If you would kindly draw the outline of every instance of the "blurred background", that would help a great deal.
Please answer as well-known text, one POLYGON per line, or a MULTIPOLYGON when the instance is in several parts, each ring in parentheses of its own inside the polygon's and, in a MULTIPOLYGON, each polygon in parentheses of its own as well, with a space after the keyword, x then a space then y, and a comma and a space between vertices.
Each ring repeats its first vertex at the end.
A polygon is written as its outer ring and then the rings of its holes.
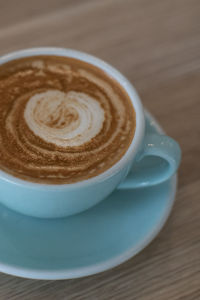
MULTIPOLYGON (((199 283, 200 279, 200 270, 195 258, 199 257, 200 244, 198 231, 200 208, 199 196, 200 192, 200 126, 199 122, 200 112, 200 0, 45 0, 21 0, 17 1, 9 0, 0 0, 0 55, 23 48, 45 46, 52 46, 72 48, 90 53, 108 62, 121 71, 133 84, 140 95, 144 105, 159 121, 167 133, 179 142, 183 151, 183 159, 179 174, 179 190, 176 204, 170 219, 162 234, 141 254, 117 269, 123 271, 130 284, 122 284, 122 295, 136 293, 139 299, 169 299, 196 300, 200 299, 199 283), (152 284, 156 283, 157 291, 144 290, 143 280, 148 272, 148 261, 152 261, 156 268, 152 272, 152 284), (160 276, 156 276, 158 268, 163 265, 153 259, 156 248, 161 261, 165 259, 165 272, 160 276), (177 283, 170 282, 171 271, 177 272, 177 283), (152 291, 151 298, 148 291, 152 291)), ((80 288, 90 291, 90 284, 94 284, 103 294, 103 286, 111 296, 114 289, 109 288, 108 282, 117 279, 117 270, 94 278, 88 283, 87 279, 71 282, 72 286, 66 289, 72 295, 71 299, 84 299, 73 296, 80 288)), ((19 283, 23 295, 29 295, 24 292, 24 286, 32 290, 32 297, 22 299, 36 299, 37 284, 30 281, 23 282, 22 279, 7 279, 7 275, 2 275, 0 283, 4 281, 4 295, 7 295, 6 283, 13 284, 16 294, 19 283)), ((64 282, 52 285, 49 283, 48 287, 52 286, 52 297, 57 295, 53 291, 53 287, 65 290, 64 282)), ((94 298, 86 299, 101 299, 94 293, 94 298)), ((43 292, 41 283, 39 291, 43 292)))

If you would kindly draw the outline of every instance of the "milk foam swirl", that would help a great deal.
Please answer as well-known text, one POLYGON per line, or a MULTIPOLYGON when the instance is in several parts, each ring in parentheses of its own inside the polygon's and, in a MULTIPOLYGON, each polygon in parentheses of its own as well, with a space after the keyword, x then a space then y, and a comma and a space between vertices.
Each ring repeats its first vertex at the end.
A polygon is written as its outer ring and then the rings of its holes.
POLYGON ((65 93, 60 91, 52 90, 43 93, 37 94, 30 98, 26 106, 24 115, 27 124, 32 131, 38 136, 47 142, 59 146, 66 147, 81 146, 88 142, 100 132, 102 128, 104 120, 104 111, 97 100, 84 93, 72 91, 65 93))
POLYGON ((20 178, 41 183, 57 184, 77 182, 97 175, 108 169, 120 159, 127 150, 133 138, 135 129, 135 113, 128 96, 116 82, 100 70, 88 64, 74 59, 44 56, 42 57, 21 59, 7 65, 0 66, 0 169, 20 178))

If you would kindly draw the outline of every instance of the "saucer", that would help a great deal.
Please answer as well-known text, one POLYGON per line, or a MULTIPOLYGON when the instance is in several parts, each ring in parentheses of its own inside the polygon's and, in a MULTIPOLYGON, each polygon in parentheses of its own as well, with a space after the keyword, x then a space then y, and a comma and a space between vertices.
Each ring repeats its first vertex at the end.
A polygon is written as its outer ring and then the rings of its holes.
MULTIPOLYGON (((67 218, 48 220, 34 218, 25 216, 14 212, 0 204, 0 271, 9 274, 26 278, 43 279, 65 279, 83 277, 107 270, 120 264, 137 254, 153 240, 162 228, 168 217, 174 202, 176 187, 176 175, 167 181, 161 184, 149 188, 131 189, 119 189, 99 204, 92 208, 82 213, 67 218)), ((146 113, 146 133, 163 133, 161 128, 149 113, 146 113)), ((151 161, 147 161, 148 166, 151 165, 151 161)))

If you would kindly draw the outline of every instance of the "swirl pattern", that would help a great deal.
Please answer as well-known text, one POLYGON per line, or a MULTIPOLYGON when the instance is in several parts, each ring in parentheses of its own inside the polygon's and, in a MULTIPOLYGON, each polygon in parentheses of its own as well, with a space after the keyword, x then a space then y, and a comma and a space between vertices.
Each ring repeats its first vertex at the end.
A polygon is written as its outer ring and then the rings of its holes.
POLYGON ((120 159, 127 150, 133 138, 135 129, 135 112, 128 96, 121 86, 102 71, 84 62, 69 58, 50 56, 43 56, 20 59, 0 66, 0 168, 5 171, 17 177, 31 181, 42 183, 57 184, 77 182, 97 175, 108 169, 120 159))
POLYGON ((98 134, 103 126, 104 118, 104 111, 101 107, 98 101, 84 93, 71 91, 66 94, 60 91, 53 90, 37 94, 30 98, 26 106, 24 115, 27 124, 32 131, 38 136, 47 142, 52 143, 58 146, 66 147, 81 146, 88 142, 98 134))

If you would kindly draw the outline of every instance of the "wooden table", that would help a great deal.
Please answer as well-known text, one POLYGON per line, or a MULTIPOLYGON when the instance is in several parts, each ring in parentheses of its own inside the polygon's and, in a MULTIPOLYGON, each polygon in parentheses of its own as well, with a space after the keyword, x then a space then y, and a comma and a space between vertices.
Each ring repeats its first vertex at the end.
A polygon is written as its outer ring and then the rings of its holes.
POLYGON ((167 224, 157 238, 141 253, 120 266, 106 272, 86 278, 62 281, 41 281, 17 278, 0 273, 0 300, 21 299, 84 299, 91 300, 95 299, 162 300, 200 300, 200 120, 200 0, 112 0, 76 1, 70 0, 26 1, 0 0, 0 54, 4 54, 10 51, 35 46, 54 46, 74 48, 96 55, 112 64, 130 79, 138 91, 146 108, 150 110, 162 125, 169 135, 178 140, 183 151, 183 159, 179 174, 179 186, 176 203, 167 224))

